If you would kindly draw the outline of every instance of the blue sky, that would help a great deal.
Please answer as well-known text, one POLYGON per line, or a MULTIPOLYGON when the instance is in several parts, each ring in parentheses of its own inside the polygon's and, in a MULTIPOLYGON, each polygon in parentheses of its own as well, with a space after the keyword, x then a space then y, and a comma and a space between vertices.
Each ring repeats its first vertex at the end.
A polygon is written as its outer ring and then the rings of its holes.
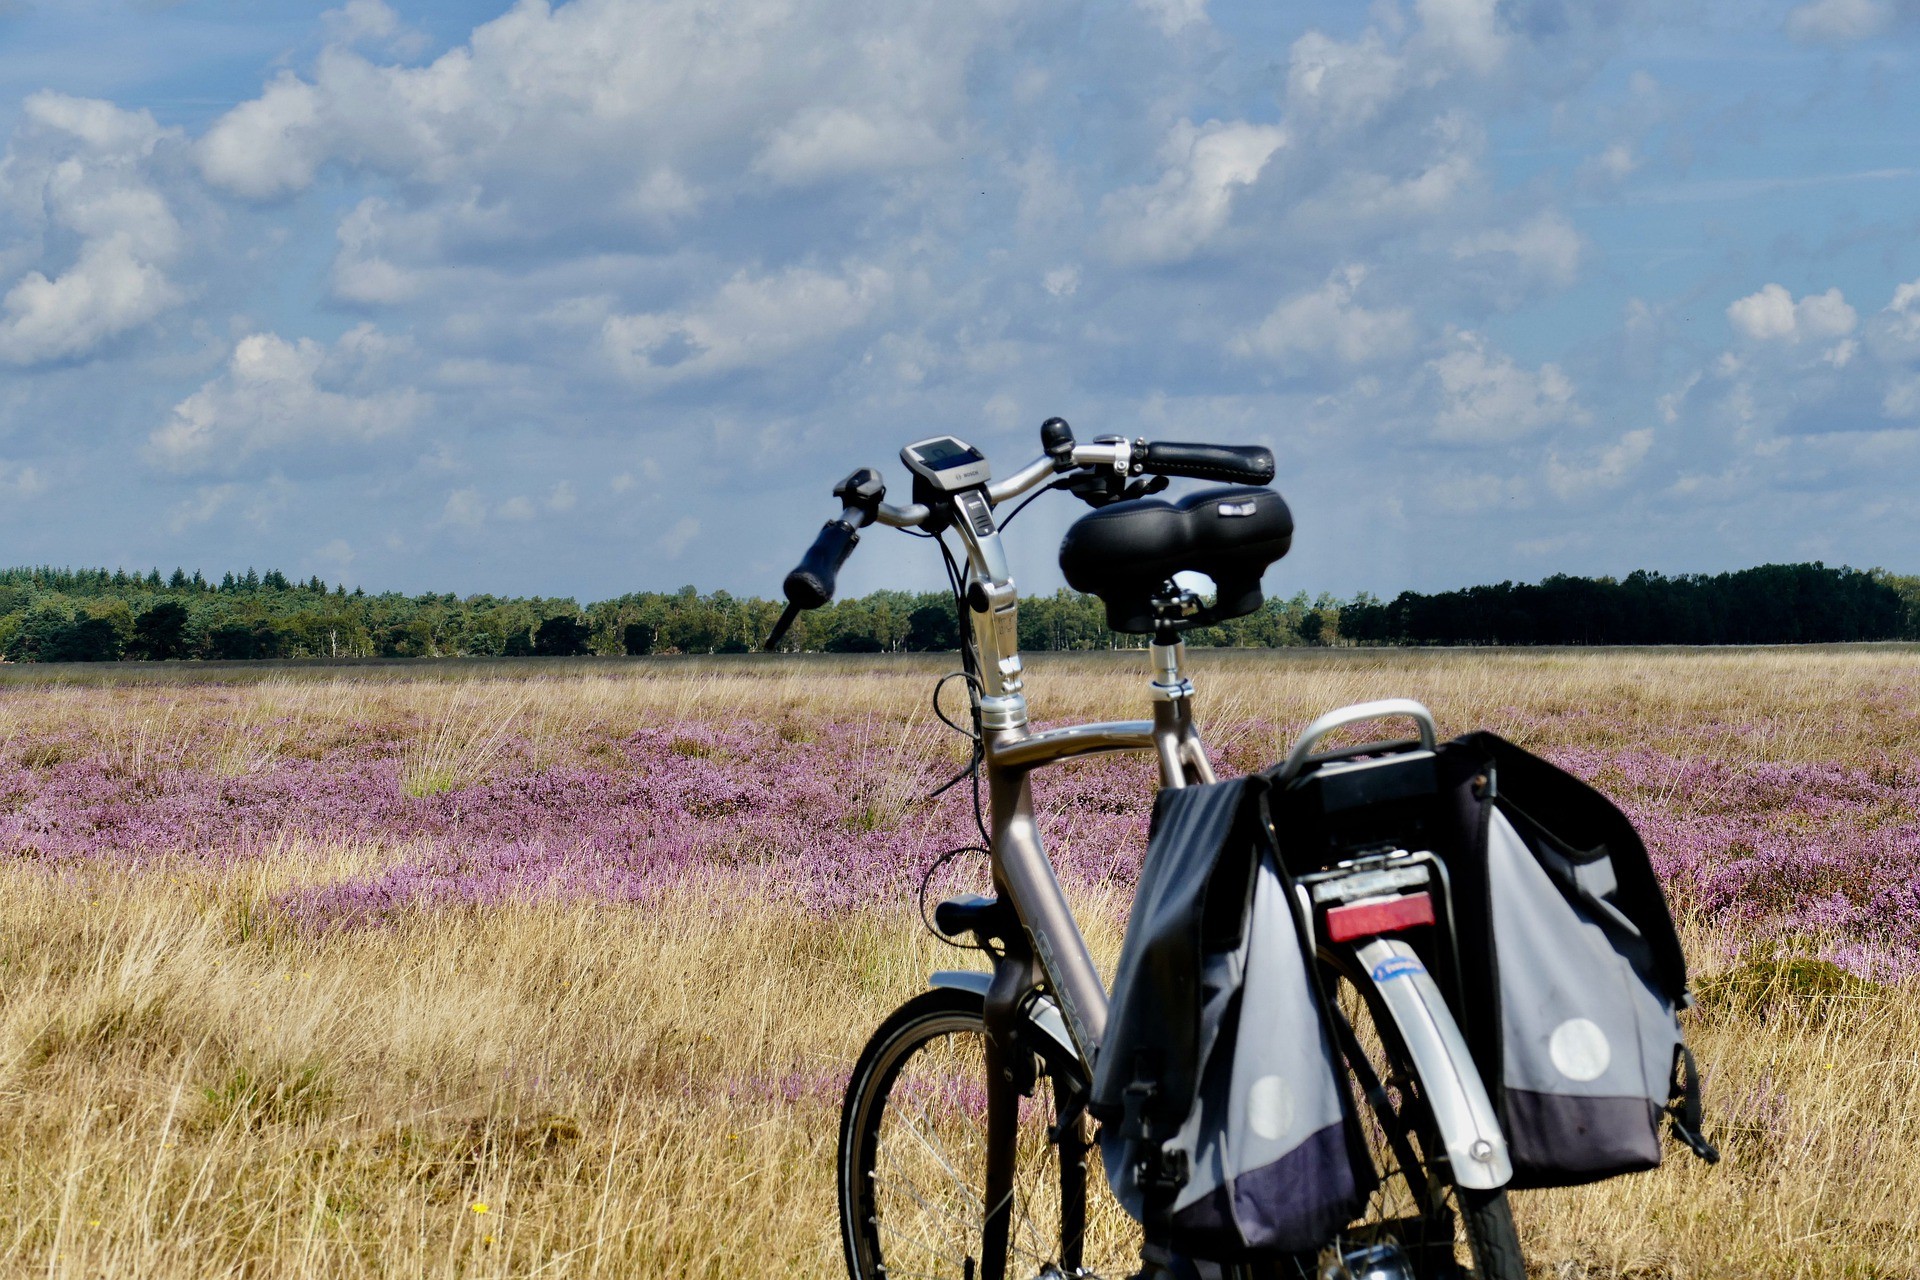
MULTIPOLYGON (((853 465, 881 464, 901 487, 898 445, 936 431, 965 435, 1009 471, 1035 453, 1038 422, 1059 413, 1081 432, 1268 443, 1301 531, 1268 589, 1390 592, 1561 572, 1710 571, 1794 558, 1920 571, 1920 85, 1915 76, 1920 7, 1903 0, 1701 5, 1423 0, 1408 4, 842 0, 252 3, 0 0, 0 562, 280 568, 381 589, 611 594, 686 584, 771 595, 853 465)), ((876 532, 848 568, 847 590, 938 582, 920 544, 876 532)), ((1011 535, 1022 585, 1051 590, 1058 536, 1077 512, 1064 498, 1035 505, 1011 535)))

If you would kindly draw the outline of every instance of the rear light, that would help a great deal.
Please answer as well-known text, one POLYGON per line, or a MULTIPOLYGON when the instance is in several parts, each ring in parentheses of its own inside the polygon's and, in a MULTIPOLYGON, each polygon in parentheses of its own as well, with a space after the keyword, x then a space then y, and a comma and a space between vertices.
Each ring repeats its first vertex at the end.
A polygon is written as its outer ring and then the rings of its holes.
POLYGON ((1329 909, 1326 914, 1326 930, 1329 941, 1342 942, 1359 937, 1384 934, 1436 923, 1431 896, 1425 891, 1407 895, 1348 904, 1329 909))

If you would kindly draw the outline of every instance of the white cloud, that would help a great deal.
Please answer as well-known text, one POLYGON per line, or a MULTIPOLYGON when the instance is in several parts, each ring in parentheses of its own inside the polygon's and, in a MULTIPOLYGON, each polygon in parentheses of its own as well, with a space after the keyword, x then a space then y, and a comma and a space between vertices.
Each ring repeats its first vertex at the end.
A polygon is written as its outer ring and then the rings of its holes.
POLYGON ((185 473, 231 470, 257 455, 294 451, 315 452, 333 451, 403 433, 424 411, 428 398, 410 387, 366 387, 372 368, 392 355, 399 345, 366 325, 344 334, 331 350, 306 337, 292 343, 270 332, 250 335, 237 343, 225 370, 175 406, 167 422, 149 436, 149 458, 166 470, 185 473))
POLYGON ((476 530, 485 523, 487 512, 486 504, 476 488, 469 487, 450 491, 437 524, 442 527, 476 530))
MULTIPOLYGON (((1280 14, 1265 52, 1211 29, 1205 0, 1143 0, 1096 8, 815 0, 517 0, 457 46, 410 63, 400 0, 326 0, 321 52, 304 36, 196 141, 105 103, 47 99, 21 118, 0 202, 0 421, 42 474, 61 477, 31 423, 98 423, 96 451, 135 413, 151 464, 191 475, 129 509, 164 531, 169 507, 205 480, 190 538, 213 544, 269 474, 297 477, 279 556, 287 563, 352 527, 369 586, 468 527, 539 528, 568 566, 605 519, 632 522, 635 495, 652 503, 641 532, 703 586, 766 590, 764 532, 726 520, 703 479, 727 456, 759 457, 745 483, 756 510, 782 511, 809 488, 792 459, 821 449, 874 459, 902 421, 990 432, 1062 411, 1087 433, 1210 421, 1215 438, 1262 439, 1284 421, 1305 462, 1374 482, 1382 511, 1433 498, 1474 518, 1482 559, 1443 570, 1479 574, 1568 493, 1619 484, 1624 522, 1649 515, 1654 452, 1678 474, 1718 472, 1775 436, 1920 420, 1920 283, 1885 308, 1787 296, 1786 332, 1754 340, 1729 317, 1733 365, 1723 380, 1696 356, 1700 265, 1661 265, 1645 241, 1600 265, 1589 197, 1653 196, 1738 98, 1689 63, 1662 90, 1633 64, 1678 22, 1631 6, 1394 0, 1318 15, 1280 14), (381 328, 335 343, 340 315, 377 308, 381 328), (98 370, 15 371, 4 361, 117 360, 98 370), (1543 293, 1577 285, 1578 307, 1536 307, 1543 293), (1653 280, 1616 328, 1629 275, 1653 280), (320 510, 328 527, 298 532, 291 513, 320 510), (60 186, 69 159, 89 181, 60 186), (405 332, 422 350, 382 348, 405 332)), ((1307 574, 1336 588, 1434 572, 1426 545, 1375 546, 1334 511, 1307 574)), ((1765 282, 1791 237, 1748 220, 1727 234, 1765 282)), ((891 583, 902 568, 881 555, 849 590, 891 583)), ((1870 269, 1842 236, 1833 269, 1852 282, 1870 269)), ((1673 512, 1618 533, 1643 548, 1673 512)), ((1808 118, 1839 135, 1844 117, 1816 104, 1808 118)), ((1029 575, 1045 590, 1054 568, 1043 547, 1029 575)), ((1724 510, 1768 485, 1761 467, 1724 510)))
POLYGON ((1370 310, 1353 301, 1367 274, 1363 267, 1354 264, 1334 273, 1321 288, 1286 299, 1254 330, 1236 337, 1230 347, 1237 355, 1266 358, 1286 367, 1329 358, 1350 367, 1406 352, 1415 342, 1416 329, 1411 308, 1395 307, 1370 310))
POLYGON ((1581 460, 1567 462, 1556 452, 1550 454, 1546 468, 1547 483, 1555 494, 1565 500, 1574 500, 1594 491, 1618 488, 1647 457, 1654 439, 1653 428, 1641 428, 1624 434, 1618 441, 1581 460))
POLYGON ((400 27, 399 15, 382 0, 349 0, 343 7, 323 13, 323 21, 331 38, 341 42, 351 42, 364 39, 387 39, 397 33, 400 27))
POLYGON ((1881 405, 1883 413, 1888 417, 1898 419, 1911 419, 1920 417, 1920 374, 1893 378, 1888 384, 1883 395, 1881 405))
POLYGON ((1427 364, 1442 399, 1433 431, 1438 439, 1466 443, 1500 442, 1518 439, 1555 424, 1584 421, 1588 414, 1577 404, 1573 385, 1555 363, 1545 363, 1532 372, 1520 367, 1509 355, 1490 349, 1484 338, 1472 331, 1455 334, 1456 348, 1427 364))
POLYGON ((783 185, 799 185, 842 176, 911 167, 939 162, 947 149, 929 122, 838 106, 806 110, 776 131, 753 167, 783 185))
POLYGON ((343 538, 334 538, 311 552, 307 558, 308 563, 324 571, 324 577, 336 583, 344 583, 356 556, 353 547, 343 538))
POLYGON ((1595 155, 1582 162, 1577 179, 1586 187, 1606 187, 1620 183, 1642 166, 1631 142, 1615 141, 1595 155))
POLYGON ((71 268, 51 280, 39 271, 29 272, 4 297, 4 319, 0 319, 0 358, 21 366, 87 355, 107 339, 150 321, 180 300, 181 296, 157 266, 140 261, 123 235, 88 244, 71 268))
MULTIPOLYGON (((307 188, 329 162, 466 193, 481 185, 506 205, 509 224, 553 207, 551 181, 564 173, 573 189, 626 186, 635 174, 663 173, 678 206, 699 190, 704 175, 737 184, 752 172, 786 185, 926 165, 946 154, 964 112, 970 59, 985 43, 1006 40, 1020 12, 1007 0, 960 7, 923 0, 905 0, 853 17, 837 6, 776 0, 740 0, 718 7, 699 0, 575 0, 567 4, 522 3, 475 29, 468 42, 423 66, 377 65, 347 46, 351 41, 393 29, 386 6, 355 0, 334 21, 335 40, 304 79, 289 72, 217 121, 200 142, 199 161, 209 182, 248 199, 272 200, 307 188)), ((567 213, 600 219, 616 209, 609 201, 567 213)), ((638 203, 647 205, 665 191, 643 176, 638 203)))
POLYGON ((669 560, 678 559, 700 534, 702 524, 696 517, 681 517, 663 534, 656 541, 656 548, 669 560))
POLYGON ((1339 132, 1367 125, 1403 91, 1404 58, 1388 50, 1379 32, 1371 27, 1353 42, 1340 42, 1316 30, 1297 38, 1290 51, 1287 90, 1289 119, 1312 118, 1339 132))
POLYGON ((1811 0, 1794 8, 1788 13, 1785 24, 1788 34, 1795 40, 1808 43, 1850 43, 1886 33, 1897 23, 1900 15, 1895 5, 1886 0, 1811 0))
POLYGON ((838 276, 803 267, 757 278, 742 271, 699 304, 683 311, 610 316, 601 327, 604 350, 619 370, 638 382, 662 384, 707 377, 739 369, 766 366, 793 353, 831 340, 864 323, 889 299, 892 282, 885 271, 870 266, 850 268, 838 276))
POLYGON ((1819 295, 1808 294, 1796 302, 1785 288, 1771 282, 1755 293, 1736 300, 1725 310, 1729 321, 1738 332, 1754 342, 1820 340, 1843 337, 1853 331, 1858 317, 1836 286, 1819 295))
POLYGON ((1422 24, 1424 41, 1462 69, 1478 75, 1486 75, 1499 67, 1507 52, 1511 38, 1498 21, 1498 0, 1415 0, 1414 9, 1422 24))
POLYGON ((282 72, 260 97, 240 105, 219 119, 199 141, 198 154, 202 174, 214 185, 249 199, 264 200, 285 196, 310 185, 330 146, 321 128, 321 93, 289 72, 282 72))
POLYGON ((1234 190, 1255 183, 1275 152, 1287 143, 1286 131, 1278 126, 1212 120, 1201 126, 1185 120, 1173 127, 1160 156, 1167 166, 1158 182, 1114 192, 1101 207, 1109 226, 1108 252, 1122 263, 1163 264, 1178 262, 1193 256, 1228 224, 1234 190))
POLYGON ((1190 26, 1207 24, 1206 0, 1135 0, 1137 7, 1154 19, 1161 32, 1169 37, 1177 35, 1190 26))
POLYGON ((1866 327, 1865 336, 1871 348, 1882 360, 1899 363, 1920 359, 1920 279, 1896 286, 1888 305, 1871 317, 1866 327))
POLYGON ((1314 29, 1299 37, 1290 48, 1286 95, 1290 122, 1309 121, 1335 135, 1371 125, 1409 95, 1430 91, 1460 75, 1487 77, 1505 63, 1512 39, 1499 20, 1496 0, 1416 0, 1414 8, 1419 25, 1408 35, 1397 8, 1376 6, 1372 23, 1353 41, 1341 41, 1314 29))
POLYGON ((1360 233, 1377 235, 1398 232, 1429 235, 1448 225, 1466 196, 1475 190, 1482 178, 1478 160, 1484 149, 1484 131, 1475 118, 1464 111, 1451 110, 1423 123, 1414 137, 1396 139, 1397 164, 1374 169, 1372 156, 1345 161, 1333 170, 1322 187, 1294 207, 1293 216, 1320 235, 1343 241, 1360 233))
POLYGON ((1486 230, 1456 240, 1451 251, 1456 260, 1490 260, 1510 263, 1515 274, 1522 279, 1558 287, 1571 286, 1577 279, 1584 246, 1583 238, 1568 220, 1556 211, 1543 212, 1517 227, 1486 230))
POLYGON ((32 497, 47 489, 47 481, 35 467, 0 459, 0 494, 16 499, 32 497))
POLYGON ((387 242, 395 229, 393 221, 385 216, 390 207, 387 201, 374 197, 362 201, 340 221, 336 233, 340 247, 331 271, 331 286, 336 297, 357 304, 392 305, 410 301, 421 293, 427 279, 423 273, 396 265, 387 254, 387 242))
POLYGON ((198 486, 190 497, 175 504, 170 512, 169 527, 177 534, 197 525, 208 523, 241 493, 240 485, 231 483, 198 486))
POLYGON ((1688 376, 1677 388, 1660 396, 1657 402, 1657 407, 1663 421, 1668 424, 1676 423, 1679 419, 1681 409, 1688 396, 1699 383, 1703 375, 1696 371, 1688 376))
POLYGON ((0 166, 0 195, 14 208, 19 224, 38 235, 29 260, 49 258, 48 247, 70 241, 77 245, 66 265, 26 271, 0 297, 0 361, 28 365, 90 356, 111 340, 147 324, 182 301, 185 294, 168 279, 166 268, 178 257, 185 238, 169 204, 154 185, 149 172, 155 150, 175 133, 160 128, 149 113, 124 111, 110 103, 42 91, 24 101, 21 123, 0 166))

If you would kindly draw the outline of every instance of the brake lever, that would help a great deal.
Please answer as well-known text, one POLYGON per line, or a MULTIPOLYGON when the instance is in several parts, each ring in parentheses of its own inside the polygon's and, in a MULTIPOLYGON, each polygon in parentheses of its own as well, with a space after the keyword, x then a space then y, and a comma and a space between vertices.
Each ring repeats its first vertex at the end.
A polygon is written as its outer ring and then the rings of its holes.
POLYGON ((1103 468, 1083 473, 1057 485, 1067 490, 1095 509, 1120 501, 1138 498, 1161 492, 1170 485, 1169 477, 1159 475, 1145 476, 1128 482, 1114 472, 1103 468))
POLYGON ((763 647, 763 652, 774 652, 802 611, 798 604, 789 602, 768 637, 763 647))

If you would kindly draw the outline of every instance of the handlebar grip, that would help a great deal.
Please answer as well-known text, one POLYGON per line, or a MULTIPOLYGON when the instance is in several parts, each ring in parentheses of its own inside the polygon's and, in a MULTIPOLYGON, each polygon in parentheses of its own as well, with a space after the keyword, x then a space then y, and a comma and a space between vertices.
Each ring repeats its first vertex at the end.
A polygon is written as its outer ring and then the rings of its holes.
POLYGON ((785 595, 790 604, 802 610, 818 608, 830 602, 835 592, 837 573, 860 538, 853 525, 844 519, 834 519, 827 522, 797 567, 786 576, 783 586, 785 595))
POLYGON ((1228 446, 1196 443, 1150 442, 1146 446, 1142 460, 1143 469, 1149 473, 1246 484, 1267 484, 1275 476, 1275 464, 1271 449, 1255 446, 1228 446))

